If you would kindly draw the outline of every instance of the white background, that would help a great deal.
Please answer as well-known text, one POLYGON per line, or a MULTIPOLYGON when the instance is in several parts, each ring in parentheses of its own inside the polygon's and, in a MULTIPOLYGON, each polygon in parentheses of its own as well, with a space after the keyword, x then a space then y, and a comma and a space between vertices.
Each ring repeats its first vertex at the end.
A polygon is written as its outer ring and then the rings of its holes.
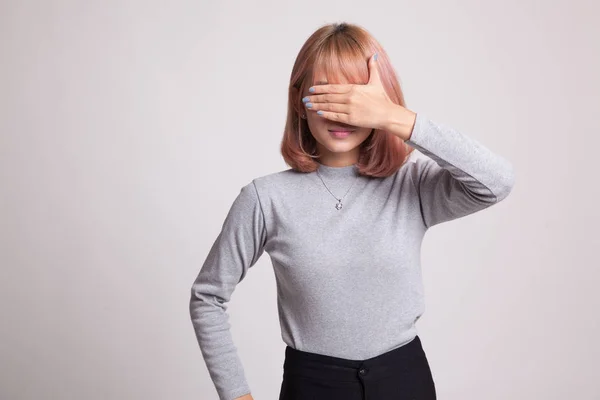
MULTIPOLYGON (((3 1, 0 11, 0 399, 217 399, 195 338, 188 311, 190 288, 238 190, 253 178, 288 168, 279 154, 291 67, 302 44, 321 24, 344 21, 359 24, 371 32, 387 50, 399 76, 408 108, 462 131, 512 161, 517 183, 508 199, 489 209, 430 229, 423 243, 422 254, 427 311, 417 324, 441 400, 599 399, 600 297, 598 153, 600 101, 599 3, 592 1, 445 1, 292 2, 132 1, 3 1)), ((284 346, 277 317, 275 279, 266 252, 234 293, 229 310, 233 332, 255 400, 276 400, 280 388, 284 346)))

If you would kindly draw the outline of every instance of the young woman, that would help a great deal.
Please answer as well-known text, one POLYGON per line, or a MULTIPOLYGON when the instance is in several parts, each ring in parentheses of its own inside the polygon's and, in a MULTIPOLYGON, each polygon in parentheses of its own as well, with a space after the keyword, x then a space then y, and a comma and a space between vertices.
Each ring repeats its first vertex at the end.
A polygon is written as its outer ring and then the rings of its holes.
POLYGON ((513 188, 514 176, 511 163, 459 131, 440 125, 423 114, 407 109, 395 72, 384 50, 366 30, 350 23, 324 25, 309 38, 298 55, 291 75, 287 121, 280 153, 291 168, 256 178, 241 188, 192 287, 190 314, 201 350, 220 400, 252 399, 244 371, 230 333, 226 305, 236 286, 266 250, 272 261, 277 284, 277 300, 282 336, 286 346, 279 400, 331 400, 436 399, 433 377, 415 325, 424 311, 424 293, 420 265, 420 247, 425 232, 434 225, 480 211, 504 199, 513 188), (413 157, 414 148, 423 154, 413 157))

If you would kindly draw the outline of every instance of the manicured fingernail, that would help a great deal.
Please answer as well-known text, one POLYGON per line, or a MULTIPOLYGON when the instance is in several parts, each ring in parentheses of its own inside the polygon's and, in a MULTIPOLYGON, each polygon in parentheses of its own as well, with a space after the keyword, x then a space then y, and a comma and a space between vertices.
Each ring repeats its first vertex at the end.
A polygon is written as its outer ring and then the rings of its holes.
POLYGON ((317 112, 318 115, 322 115, 324 113, 320 110, 318 111, 317 112))
POLYGON ((314 87, 310 87, 309 90, 309 92, 313 93, 315 90, 315 88, 314 87))
POLYGON ((301 100, 305 103, 310 99, 307 97, 305 97, 301 100))
POLYGON ((374 56, 374 60, 377 61, 378 56, 377 52, 374 56))
POLYGON ((312 105, 314 104, 310 103, 306 103, 306 107, 308 108, 312 108, 312 105))

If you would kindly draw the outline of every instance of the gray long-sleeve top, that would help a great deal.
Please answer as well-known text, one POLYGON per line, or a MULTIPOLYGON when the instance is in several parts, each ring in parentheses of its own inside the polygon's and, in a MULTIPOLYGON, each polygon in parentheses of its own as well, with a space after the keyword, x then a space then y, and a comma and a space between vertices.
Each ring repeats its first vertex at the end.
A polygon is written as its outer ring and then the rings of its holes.
POLYGON ((424 311, 424 293, 420 262, 421 242, 427 229, 437 224, 464 216, 486 208, 504 199, 514 186, 514 172, 510 162, 459 131, 436 123, 418 112, 412 134, 407 143, 427 157, 411 158, 393 175, 386 178, 373 178, 359 175, 356 165, 341 167, 319 165, 319 173, 333 194, 340 198, 353 185, 343 200, 343 208, 336 210, 337 201, 326 188, 316 172, 304 173, 289 169, 256 178, 242 188, 233 203, 191 289, 190 314, 201 351, 220 400, 232 400, 251 391, 231 335, 226 308, 234 289, 265 251, 270 255, 276 278, 278 309, 283 342, 295 349, 350 359, 367 359, 409 343, 417 334, 415 323, 424 311))

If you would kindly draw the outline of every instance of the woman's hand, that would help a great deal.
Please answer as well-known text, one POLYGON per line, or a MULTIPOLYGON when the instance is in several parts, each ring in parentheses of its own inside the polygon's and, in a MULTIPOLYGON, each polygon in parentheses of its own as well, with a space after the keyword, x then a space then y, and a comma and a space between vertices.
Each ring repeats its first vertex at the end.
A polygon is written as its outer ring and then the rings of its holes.
POLYGON ((415 121, 416 113, 392 102, 386 93, 380 78, 375 55, 370 58, 368 63, 369 73, 369 81, 366 85, 348 84, 330 84, 316 85, 308 89, 312 94, 302 99, 308 110, 313 111, 325 118, 352 126, 372 128, 387 131, 400 137, 405 141, 409 138, 415 121))

